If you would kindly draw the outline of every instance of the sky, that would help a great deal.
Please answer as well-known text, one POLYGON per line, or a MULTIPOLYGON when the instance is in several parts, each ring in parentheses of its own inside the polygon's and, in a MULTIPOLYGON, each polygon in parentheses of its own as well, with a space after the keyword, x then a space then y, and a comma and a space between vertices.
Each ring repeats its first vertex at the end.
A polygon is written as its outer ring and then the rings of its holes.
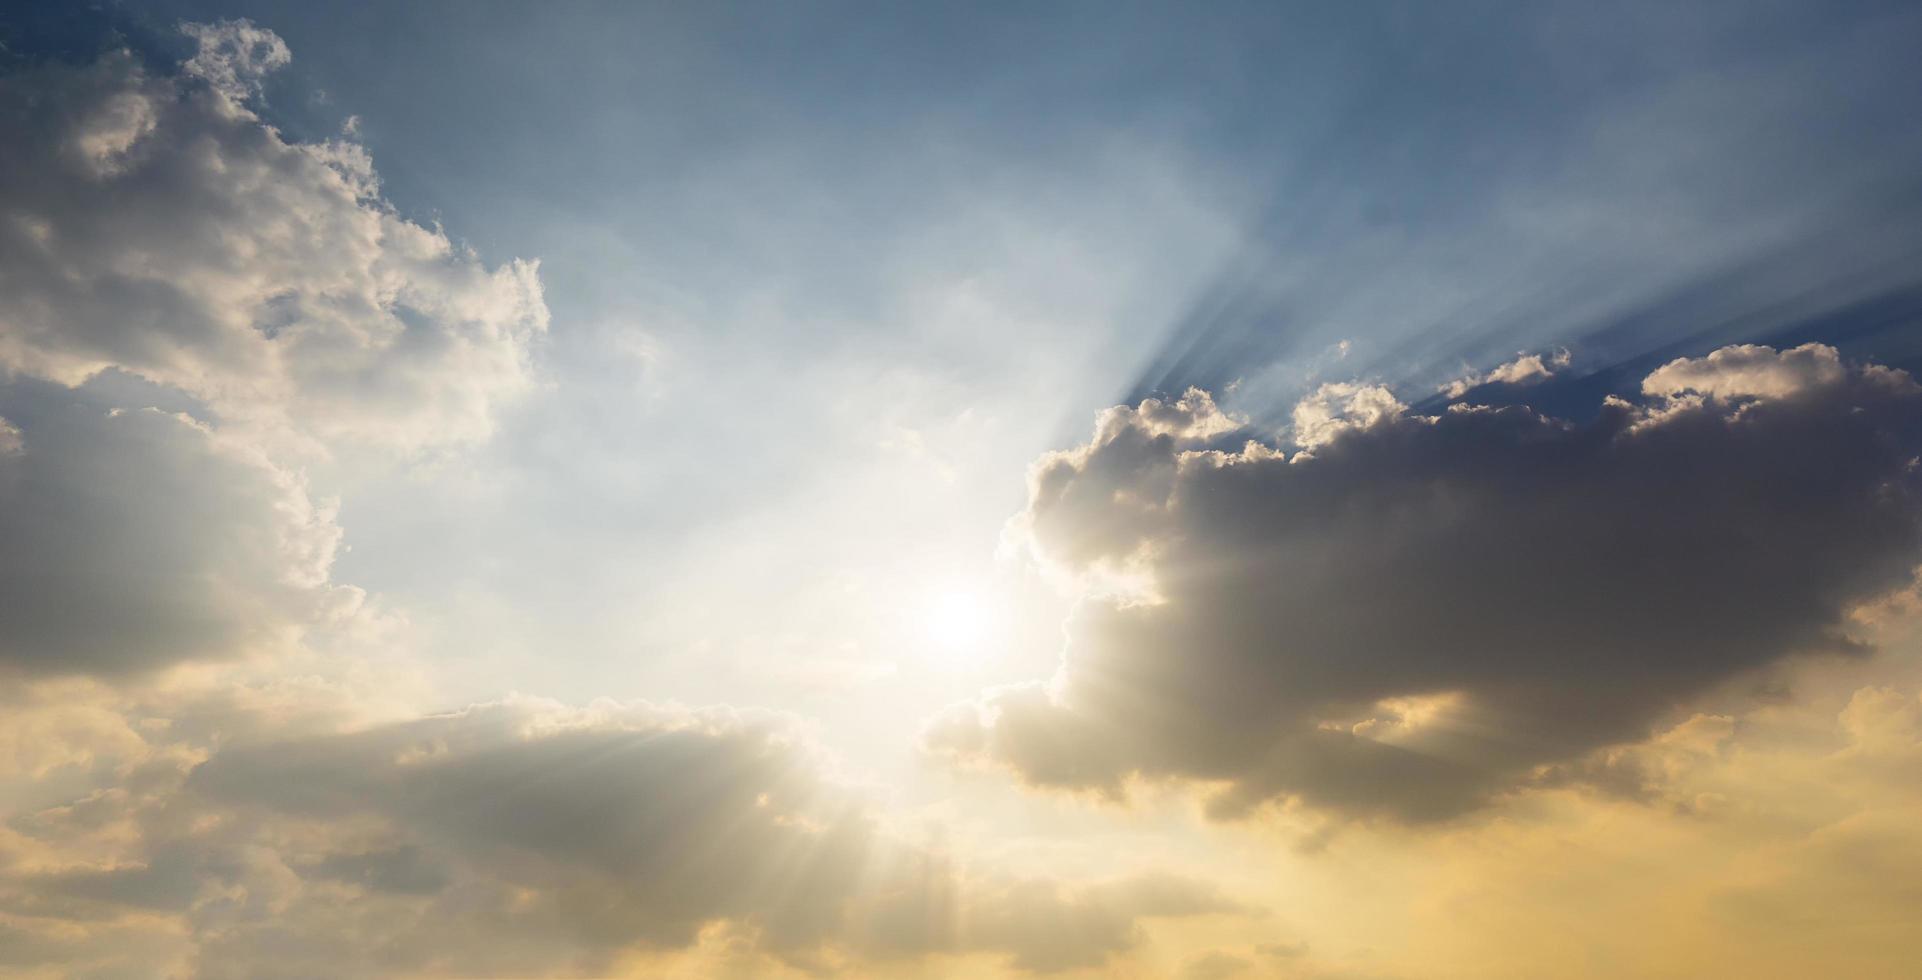
POLYGON ((1922 11, 1903 3, 522 4, 151 1, 0 6, 0 977, 928 977, 1347 978, 1908 976, 1922 945, 1922 291, 1922 11))

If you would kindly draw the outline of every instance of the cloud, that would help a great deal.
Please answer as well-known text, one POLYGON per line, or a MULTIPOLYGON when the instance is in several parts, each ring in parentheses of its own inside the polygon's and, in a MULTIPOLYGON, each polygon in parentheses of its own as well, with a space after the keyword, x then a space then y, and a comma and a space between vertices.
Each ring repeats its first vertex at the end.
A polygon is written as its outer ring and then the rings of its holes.
POLYGON ((1392 395, 1367 394, 1363 411, 1334 414, 1324 406, 1365 397, 1356 385, 1311 398, 1309 450, 1292 455, 1258 441, 1219 449, 1247 432, 1203 440, 1145 426, 1126 408, 1105 413, 1092 443, 1042 458, 1031 474, 1029 506, 1017 524, 1037 558, 1070 575, 1127 563, 1145 584, 1134 594, 1089 597, 1075 614, 1061 668, 1052 683, 995 691, 934 721, 925 736, 929 748, 961 760, 1006 765, 1031 784, 1120 794, 1132 777, 1195 779, 1223 786, 1210 805, 1222 817, 1289 797, 1342 813, 1428 822, 1463 813, 1529 781, 1531 772, 1643 737, 1669 712, 1718 685, 1796 654, 1859 654, 1848 629, 1850 609, 1907 582, 1922 550, 1922 508, 1913 461, 1922 442, 1922 390, 1899 371, 1839 364, 1833 350, 1736 348, 1670 364, 1651 375, 1644 405, 1611 398, 1594 421, 1576 424, 1518 408, 1458 406, 1431 418, 1388 408, 1392 395))
POLYGON ((825 973, 932 956, 986 956, 1028 973, 1098 966, 1141 942, 1141 919, 1244 914, 1249 910, 1204 883, 1168 873, 1138 875, 1076 886, 1022 874, 968 874, 943 854, 893 839, 857 793, 827 776, 823 759, 791 720, 770 713, 601 701, 579 709, 531 698, 515 699, 361 729, 275 739, 267 726, 219 748, 160 755, 106 789, 11 819, 30 864, 0 862, 0 916, 70 957, 53 939, 159 916, 189 938, 173 952, 201 976, 451 974, 608 971, 628 958, 692 948, 721 923, 758 955, 825 973))
POLYGON ((1502 364, 1484 374, 1472 373, 1443 385, 1440 390, 1448 399, 1461 398, 1477 387, 1492 384, 1527 386, 1547 381, 1572 362, 1572 353, 1565 348, 1550 353, 1521 354, 1514 360, 1502 364))
POLYGON ((1698 359, 1679 358, 1655 370, 1642 383, 1643 394, 1673 399, 1692 394, 1725 401, 1747 398, 1783 398, 1811 388, 1832 386, 1843 381, 1847 373, 1835 348, 1812 343, 1780 352, 1766 346, 1744 345, 1725 347, 1698 359))
POLYGON ((1752 701, 1726 715, 1694 715, 1639 745, 1613 750, 1645 774, 1644 795, 1633 799, 1570 785, 1496 802, 1488 818, 1410 831, 1389 825, 1347 826, 1315 860, 1293 862, 1289 887, 1305 897, 1275 912, 1301 934, 1313 937, 1313 951, 1279 966, 1283 975, 1324 976, 1336 960, 1368 975, 1622 977, 1672 973, 1791 978, 1815 975, 1902 976, 1918 951, 1914 922, 1922 901, 1914 876, 1922 860, 1913 829, 1922 814, 1922 728, 1913 727, 1918 663, 1909 644, 1874 662, 1806 662, 1784 672, 1796 689, 1796 698, 1752 701), (1382 912, 1383 893, 1396 895, 1395 912, 1382 912))
MULTIPOLYGON (((498 886, 528 888, 539 896, 527 913, 587 949, 639 943, 686 945, 710 919, 735 919, 751 924, 777 949, 794 950, 816 944, 834 928, 875 843, 865 815, 825 794, 800 746, 770 718, 602 704, 577 713, 543 703, 509 702, 357 733, 272 744, 217 755, 188 778, 188 790, 216 803, 271 812, 276 818, 313 825, 369 819, 398 840, 376 849, 316 856, 315 870, 334 878, 378 852, 408 849, 426 877, 485 876, 498 886)), ((360 883, 376 891, 393 885, 374 878, 360 883)))
POLYGON ((249 109, 263 77, 290 60, 279 37, 245 21, 182 27, 199 49, 175 74, 153 72, 124 50, 80 66, 47 61, 0 75, 0 305, 0 600, 17 612, 0 625, 0 671, 124 675, 187 661, 225 660, 288 647, 307 629, 351 611, 360 593, 329 581, 341 537, 330 503, 309 494, 306 463, 365 448, 405 455, 485 438, 501 403, 532 385, 532 347, 548 321, 535 265, 518 261, 492 269, 436 231, 402 219, 382 201, 368 156, 354 143, 291 143, 249 109))
MULTIPOLYGON (((292 142, 257 114, 264 80, 292 59, 279 37, 244 20, 182 27, 199 51, 174 72, 151 69, 123 50, 83 65, 35 63, 0 80, 0 365, 0 650, 0 968, 222 977, 605 973, 720 942, 760 971, 867 973, 937 956, 1037 973, 1100 968, 1145 940, 1144 921, 1251 913, 1207 883, 1163 872, 1064 882, 1018 867, 984 867, 899 838, 785 715, 604 701, 577 708, 521 696, 430 716, 403 709, 405 644, 362 643, 386 624, 332 576, 343 538, 333 503, 310 489, 307 464, 333 477, 366 472, 342 457, 365 448, 406 457, 487 439, 502 406, 534 383, 533 353, 548 320, 534 263, 494 266, 384 204, 369 156, 353 142, 292 142)), ((1143 408, 1139 424, 1202 439, 1239 426, 1201 394, 1143 408)))
POLYGON ((45 382, 20 379, 0 383, 0 413, 7 417, 8 448, 0 452, 0 599, 9 611, 0 621, 0 674, 125 674, 190 660, 215 660, 285 649, 304 628, 350 613, 360 603, 360 592, 330 582, 330 569, 342 535, 328 503, 311 498, 303 480, 256 450, 182 414, 151 408, 121 409, 100 384, 71 389, 45 382))
POLYGON ((73 385, 111 367, 187 392, 205 406, 204 421, 256 426, 335 446, 371 446, 405 452, 484 438, 500 404, 532 385, 531 351, 548 320, 536 264, 517 260, 492 269, 438 231, 403 219, 378 198, 378 180, 364 149, 350 142, 292 143, 247 107, 263 76, 289 61, 287 48, 272 32, 238 21, 184 27, 200 48, 176 75, 155 74, 123 50, 84 66, 45 63, 0 78, 0 280, 0 368, 73 385))
POLYGON ((206 81, 212 88, 237 103, 259 94, 262 82, 267 75, 291 62, 291 54, 284 41, 271 31, 260 28, 246 18, 208 24, 198 23, 181 24, 180 31, 198 42, 197 53, 180 67, 183 73, 206 81))
POLYGON ((1294 442, 1305 449, 1329 442, 1343 432, 1355 428, 1367 428, 1383 420, 1400 414, 1406 408, 1387 387, 1346 382, 1334 382, 1324 384, 1297 403, 1292 412, 1294 442))

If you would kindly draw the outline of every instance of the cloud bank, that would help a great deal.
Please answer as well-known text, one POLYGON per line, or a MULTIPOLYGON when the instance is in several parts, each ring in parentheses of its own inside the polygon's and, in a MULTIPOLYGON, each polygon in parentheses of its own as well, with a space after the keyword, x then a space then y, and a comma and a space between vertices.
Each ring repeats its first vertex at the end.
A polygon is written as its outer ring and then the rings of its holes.
POLYGON ((1922 390, 1901 371, 1843 363, 1833 349, 1812 345, 1787 351, 1742 346, 1668 364, 1649 375, 1637 402, 1611 398, 1592 422, 1576 424, 1517 407, 1455 406, 1437 416, 1409 415, 1385 389, 1330 385, 1296 412, 1295 452, 1243 430, 1222 435, 1223 413, 1200 391, 1183 398, 1184 422, 1170 425, 1160 400, 1104 412, 1092 442, 1037 462, 1019 526, 1036 558, 1066 575, 1110 584, 1075 615, 1061 669, 1053 683, 996 691, 935 721, 925 737, 931 749, 966 760, 1004 765, 1032 784, 1120 793, 1130 777, 1197 779, 1222 786, 1211 805, 1220 816, 1286 798, 1351 815, 1430 821, 1459 815, 1605 745, 1636 741, 1692 697, 1798 654, 1858 655, 1847 621, 1853 607, 1907 584, 1922 552, 1922 507, 1915 462, 1922 439, 1922 390))
POLYGON ((944 956, 982 956, 1028 973, 1098 966, 1142 941, 1141 920, 1247 913, 1247 909, 1203 882, 1163 873, 1074 886, 1031 876, 971 873, 946 855, 887 835, 860 795, 823 774, 823 760, 791 720, 770 713, 602 702, 580 708, 518 697, 453 713, 351 730, 276 738, 277 719, 264 713, 226 731, 224 749, 153 738, 112 784, 70 802, 15 814, 0 848, 0 924, 33 941, 23 962, 129 964, 119 944, 152 944, 166 955, 141 954, 203 977, 453 975, 621 972, 722 937, 742 962, 821 972, 944 956))

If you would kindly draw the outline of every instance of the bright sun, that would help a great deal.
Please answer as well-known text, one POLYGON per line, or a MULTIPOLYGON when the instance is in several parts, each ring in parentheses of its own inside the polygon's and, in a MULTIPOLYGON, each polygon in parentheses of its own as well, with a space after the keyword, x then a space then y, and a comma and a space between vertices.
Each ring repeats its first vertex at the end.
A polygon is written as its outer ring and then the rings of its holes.
POLYGON ((940 651, 953 655, 971 652, 979 648, 989 631, 992 617, 989 607, 977 593, 963 590, 943 590, 929 596, 924 614, 924 628, 928 637, 940 651))

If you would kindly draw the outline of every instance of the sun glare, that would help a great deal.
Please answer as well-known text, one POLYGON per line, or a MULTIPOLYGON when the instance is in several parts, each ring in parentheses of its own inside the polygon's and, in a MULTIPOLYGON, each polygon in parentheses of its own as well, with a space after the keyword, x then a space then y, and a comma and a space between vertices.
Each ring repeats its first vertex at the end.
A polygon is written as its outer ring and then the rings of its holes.
POLYGON ((966 590, 950 589, 934 593, 928 598, 924 612, 923 625, 926 636, 932 643, 936 651, 951 657, 978 651, 989 633, 992 619, 991 608, 978 593, 966 590))

